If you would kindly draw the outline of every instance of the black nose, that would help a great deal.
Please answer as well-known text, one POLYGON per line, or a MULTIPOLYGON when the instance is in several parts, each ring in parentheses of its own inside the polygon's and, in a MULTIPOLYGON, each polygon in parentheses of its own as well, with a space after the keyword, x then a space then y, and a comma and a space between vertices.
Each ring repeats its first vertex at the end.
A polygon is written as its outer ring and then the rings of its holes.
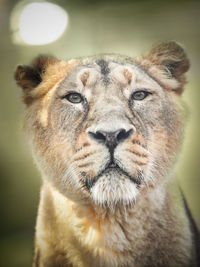
POLYGON ((128 131, 124 129, 120 129, 114 132, 109 132, 101 130, 100 131, 92 132, 88 132, 89 136, 91 137, 98 142, 101 143, 105 144, 109 149, 113 149, 121 142, 122 142, 127 139, 132 135, 133 131, 133 129, 128 130, 128 131))

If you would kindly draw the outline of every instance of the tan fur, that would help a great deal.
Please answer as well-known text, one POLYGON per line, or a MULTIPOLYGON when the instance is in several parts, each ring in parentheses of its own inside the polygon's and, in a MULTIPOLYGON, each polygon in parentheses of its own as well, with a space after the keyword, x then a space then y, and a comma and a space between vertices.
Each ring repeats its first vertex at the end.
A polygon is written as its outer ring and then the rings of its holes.
POLYGON ((180 97, 185 81, 184 74, 190 66, 181 46, 172 42, 159 45, 137 62, 126 58, 107 55, 64 62, 53 59, 49 60, 38 60, 30 67, 18 67, 16 74, 17 83, 24 89, 24 98, 27 105, 24 128, 33 149, 34 157, 43 177, 43 183, 36 227, 35 252, 34 266, 45 267, 68 266, 82 267, 97 266, 113 267, 118 266, 151 267, 162 266, 170 267, 181 266, 196 266, 193 242, 193 235, 190 229, 190 223, 184 208, 179 188, 173 173, 173 168, 181 142, 183 127, 183 105, 180 97), (105 133, 115 133, 115 148, 109 147, 105 140, 105 133), (139 90, 146 90, 151 93, 140 101, 133 99, 133 94, 139 90), (74 103, 67 97, 74 92, 81 96, 80 102, 74 103), (111 153, 116 167, 110 167, 111 153))

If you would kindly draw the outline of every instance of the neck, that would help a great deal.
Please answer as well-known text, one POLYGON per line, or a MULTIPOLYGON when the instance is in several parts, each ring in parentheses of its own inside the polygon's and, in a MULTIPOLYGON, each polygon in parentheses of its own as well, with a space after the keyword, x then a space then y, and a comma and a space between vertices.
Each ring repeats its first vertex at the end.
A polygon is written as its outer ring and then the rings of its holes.
POLYGON ((73 249, 78 249, 84 259, 83 261, 89 266, 114 266, 122 265, 129 266, 136 258, 139 263, 142 259, 145 252, 151 256, 156 245, 162 250, 166 251, 165 245, 167 240, 173 239, 173 235, 182 232, 184 228, 187 233, 187 227, 184 223, 185 220, 179 221, 179 217, 183 219, 183 211, 177 208, 181 200, 177 198, 174 206, 174 197, 178 195, 174 192, 170 195, 166 189, 166 185, 161 185, 155 189, 151 188, 144 190, 138 198, 136 204, 131 207, 116 207, 114 210, 97 207, 91 204, 85 204, 83 205, 70 201, 49 185, 45 184, 42 191, 42 196, 38 221, 38 225, 43 225, 45 230, 50 229, 58 243, 62 240, 61 250, 63 250, 63 244, 71 244, 73 238, 73 249), (173 230, 168 226, 173 224, 173 230), (84 258, 84 254, 89 256, 84 258), (178 220, 179 226, 176 227, 178 220), (61 239, 58 240, 59 235, 61 239))

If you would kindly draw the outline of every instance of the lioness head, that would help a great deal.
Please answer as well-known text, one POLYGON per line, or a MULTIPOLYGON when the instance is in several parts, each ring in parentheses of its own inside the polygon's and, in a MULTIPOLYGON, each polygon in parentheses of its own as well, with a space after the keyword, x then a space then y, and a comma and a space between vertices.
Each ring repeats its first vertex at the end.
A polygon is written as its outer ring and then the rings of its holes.
POLYGON ((84 201, 103 206, 128 205, 132 204, 137 197, 142 197, 142 190, 149 190, 158 183, 163 183, 169 176, 169 171, 172 167, 181 140, 182 124, 182 116, 180 98, 185 81, 185 73, 189 67, 189 62, 182 48, 174 42, 168 42, 156 46, 139 60, 116 55, 103 55, 67 61, 60 61, 52 57, 39 56, 31 66, 18 66, 15 76, 18 85, 23 88, 24 103, 26 103, 25 130, 32 145, 36 161, 44 176, 51 184, 67 197, 75 201, 84 201))

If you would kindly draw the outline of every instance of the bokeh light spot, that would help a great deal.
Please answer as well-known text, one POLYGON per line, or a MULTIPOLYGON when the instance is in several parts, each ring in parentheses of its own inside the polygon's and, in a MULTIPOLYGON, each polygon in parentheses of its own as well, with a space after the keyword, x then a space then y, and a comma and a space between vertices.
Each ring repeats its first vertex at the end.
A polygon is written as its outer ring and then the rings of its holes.
POLYGON ((21 41, 27 44, 32 45, 44 45, 52 42, 58 39, 64 32, 67 26, 68 22, 68 15, 66 11, 61 7, 55 4, 47 2, 34 2, 24 5, 19 15, 18 28, 18 34, 20 35, 17 39, 21 39, 21 41))

